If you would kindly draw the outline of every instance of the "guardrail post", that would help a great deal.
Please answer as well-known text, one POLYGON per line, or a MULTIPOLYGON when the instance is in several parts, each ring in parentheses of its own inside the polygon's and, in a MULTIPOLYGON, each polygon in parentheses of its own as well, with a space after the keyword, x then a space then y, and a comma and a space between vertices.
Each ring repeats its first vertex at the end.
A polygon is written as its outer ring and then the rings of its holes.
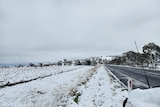
POLYGON ((128 93, 130 93, 131 92, 133 88, 132 79, 129 79, 128 82, 128 93))

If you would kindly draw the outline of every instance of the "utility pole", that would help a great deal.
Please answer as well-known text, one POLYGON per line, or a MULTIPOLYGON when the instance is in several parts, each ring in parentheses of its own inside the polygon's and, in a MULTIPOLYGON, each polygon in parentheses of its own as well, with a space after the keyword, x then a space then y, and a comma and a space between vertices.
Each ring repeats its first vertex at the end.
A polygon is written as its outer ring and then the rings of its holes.
POLYGON ((139 52, 138 47, 136 41, 134 41, 138 54, 139 52))
MULTIPOLYGON (((144 67, 143 69, 145 76, 148 86, 148 88, 150 88, 150 84, 146 73, 144 67)), ((139 54, 139 52, 136 41, 134 41, 138 54, 139 54)), ((136 60, 137 62, 137 57, 136 60)), ((142 65, 143 67, 143 64, 142 65)))
MULTIPOLYGON (((139 53, 138 47, 136 41, 134 41, 137 51, 138 55, 139 53)), ((138 59, 136 55, 136 63, 138 66, 138 59)))

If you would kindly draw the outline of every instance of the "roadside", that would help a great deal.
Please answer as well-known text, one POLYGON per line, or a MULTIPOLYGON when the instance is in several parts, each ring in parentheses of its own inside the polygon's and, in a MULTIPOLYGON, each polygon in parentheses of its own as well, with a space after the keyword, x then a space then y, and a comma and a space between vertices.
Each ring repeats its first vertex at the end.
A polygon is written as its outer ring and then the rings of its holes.
POLYGON ((67 107, 122 107, 124 101, 128 94, 128 93, 124 87, 116 80, 109 76, 110 75, 108 71, 107 72, 103 65, 102 67, 101 65, 100 69, 99 67, 95 73, 94 71, 94 75, 84 84, 78 87, 77 88, 75 94, 69 99, 67 107))
POLYGON ((138 88, 145 89, 151 87, 155 87, 160 86, 160 82, 159 84, 160 78, 160 72, 159 72, 152 70, 137 69, 135 68, 115 66, 111 66, 107 65, 107 67, 113 74, 117 76, 118 79, 126 85, 127 85, 127 81, 128 79, 132 79, 133 81, 133 87, 134 89, 138 88))
MULTIPOLYGON (((125 107, 159 107, 160 103, 159 98, 160 100, 160 88, 157 88, 143 89, 136 88, 134 89, 129 93, 128 94, 128 100, 126 99, 125 107)), ((112 74, 115 79, 117 80, 121 80, 123 83, 125 78, 126 82, 127 82, 128 78, 129 80, 132 79, 132 85, 137 85, 135 86, 142 85, 144 84, 142 83, 141 83, 136 80, 132 78, 128 77, 125 75, 121 73, 120 74, 120 69, 115 69, 117 70, 111 70, 118 73, 118 75, 114 76, 114 74, 112 74)), ((129 68, 127 71, 128 72, 130 72, 129 68)), ((157 76, 159 76, 158 74, 157 76)))

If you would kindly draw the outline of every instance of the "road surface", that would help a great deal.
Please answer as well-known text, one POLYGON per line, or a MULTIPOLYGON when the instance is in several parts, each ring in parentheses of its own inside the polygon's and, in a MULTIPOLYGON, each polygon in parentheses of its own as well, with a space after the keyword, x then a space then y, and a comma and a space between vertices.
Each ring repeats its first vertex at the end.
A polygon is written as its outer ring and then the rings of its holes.
POLYGON ((150 87, 160 87, 160 71, 156 70, 152 70, 137 68, 130 67, 126 67, 111 65, 106 65, 109 70, 122 82, 126 85, 127 85, 127 81, 128 79, 132 79, 133 81, 133 88, 136 89, 134 88, 139 88, 144 89, 149 87, 146 79, 145 74, 146 73, 149 83, 150 87))

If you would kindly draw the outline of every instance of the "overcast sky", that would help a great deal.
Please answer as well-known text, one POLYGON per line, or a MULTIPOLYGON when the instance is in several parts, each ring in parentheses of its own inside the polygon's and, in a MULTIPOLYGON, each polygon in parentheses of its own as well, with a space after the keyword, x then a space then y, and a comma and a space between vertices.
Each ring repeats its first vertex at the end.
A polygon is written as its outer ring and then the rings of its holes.
POLYGON ((142 50, 142 47, 150 42, 153 42, 160 46, 160 0, 0 0, 0 63, 13 63, 36 62, 52 62, 66 58, 68 59, 87 58, 85 57, 95 56, 118 55, 130 50, 136 51, 136 48, 134 44, 136 40, 139 50, 142 50))

